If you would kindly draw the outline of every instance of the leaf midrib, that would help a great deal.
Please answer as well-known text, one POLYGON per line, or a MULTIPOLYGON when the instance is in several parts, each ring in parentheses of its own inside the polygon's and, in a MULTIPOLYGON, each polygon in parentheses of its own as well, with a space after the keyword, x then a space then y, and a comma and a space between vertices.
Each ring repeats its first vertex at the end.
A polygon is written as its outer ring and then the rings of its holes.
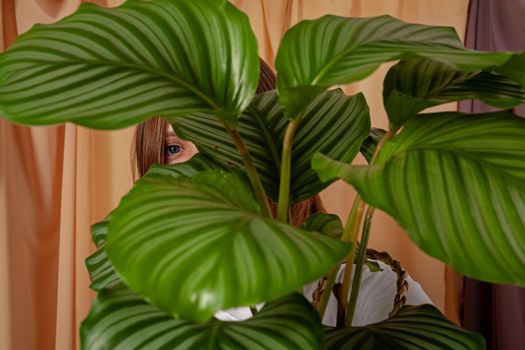
POLYGON ((525 189, 525 182, 521 181, 507 172, 499 169, 496 165, 482 159, 475 157, 467 152, 452 148, 439 145, 419 145, 417 146, 410 146, 402 151, 393 155, 382 163, 377 165, 385 165, 389 162, 396 158, 401 157, 410 152, 419 150, 423 151, 428 150, 433 150, 444 153, 450 153, 453 155, 465 158, 470 160, 482 166, 482 168, 487 168, 496 173, 501 175, 505 178, 512 182, 516 186, 525 189))
MULTIPOLYGON (((332 66, 336 64, 338 60, 354 51, 357 51, 368 45, 381 43, 385 42, 389 43, 396 42, 396 40, 377 40, 375 41, 363 42, 362 44, 358 44, 357 46, 343 50, 341 53, 336 55, 330 60, 324 66, 314 78, 308 86, 313 86, 317 85, 318 81, 324 77, 325 73, 329 71, 332 66)), ((434 46, 430 46, 427 48, 438 50, 446 48, 446 49, 459 50, 459 49, 452 46, 441 44, 434 46)), ((406 52, 404 48, 395 52, 391 51, 394 57, 388 61, 395 60, 395 56, 406 52)), ((425 57, 416 52, 409 52, 418 57, 425 57)), ((416 44, 417 45, 423 44, 418 41, 416 44)))
POLYGON ((262 136, 266 141, 266 143, 270 148, 271 157, 274 162, 275 170, 276 168, 279 179, 280 171, 281 160, 278 152, 276 146, 275 140, 271 137, 270 130, 266 126, 264 122, 264 117, 260 115, 259 111, 255 108, 249 108, 251 109, 256 121, 262 132, 262 136))
POLYGON ((119 68, 129 68, 130 70, 145 71, 149 73, 163 77, 180 85, 190 91, 210 106, 213 110, 219 110, 221 109, 215 102, 205 95, 196 87, 190 84, 174 75, 166 73, 156 69, 150 68, 144 65, 125 63, 97 60, 79 60, 69 59, 65 61, 47 63, 50 65, 61 66, 75 64, 99 66, 107 66, 119 68))
MULTIPOLYGON (((397 91, 401 94, 419 102, 434 102, 432 101, 427 101, 434 99, 442 101, 442 100, 449 101, 450 95, 451 93, 453 97, 458 96, 464 99, 461 94, 467 92, 479 96, 478 94, 492 94, 495 92, 501 91, 501 89, 496 90, 484 89, 477 89, 475 90, 467 85, 479 77, 477 76, 471 76, 471 77, 457 80, 453 83, 445 86, 423 96, 417 96, 408 91, 404 91, 394 88, 389 95, 390 96, 393 91, 397 91)), ((504 94, 508 98, 524 100, 525 98, 525 92, 521 94, 514 91, 506 90, 504 94)), ((497 86, 501 88, 502 84, 500 80, 497 86)), ((511 85, 506 82, 503 82, 508 86, 511 85)), ((477 88, 483 85, 478 84, 477 88)))

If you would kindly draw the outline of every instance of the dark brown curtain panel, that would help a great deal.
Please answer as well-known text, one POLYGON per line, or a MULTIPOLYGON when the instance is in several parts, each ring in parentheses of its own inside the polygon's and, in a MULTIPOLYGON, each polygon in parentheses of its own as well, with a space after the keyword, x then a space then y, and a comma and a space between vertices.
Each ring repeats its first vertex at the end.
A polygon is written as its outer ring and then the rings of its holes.
MULTIPOLYGON (((513 286, 489 284, 468 278, 464 278, 462 317, 463 326, 469 330, 481 333, 485 336, 488 350, 525 350, 525 289, 513 286)), ((485 51, 525 51, 525 0, 470 0, 469 11, 465 42, 467 47, 485 51)), ((466 101, 460 103, 460 110, 467 112, 487 112, 493 109, 478 101, 466 101)), ((514 109, 516 114, 525 117, 525 104, 514 109)))

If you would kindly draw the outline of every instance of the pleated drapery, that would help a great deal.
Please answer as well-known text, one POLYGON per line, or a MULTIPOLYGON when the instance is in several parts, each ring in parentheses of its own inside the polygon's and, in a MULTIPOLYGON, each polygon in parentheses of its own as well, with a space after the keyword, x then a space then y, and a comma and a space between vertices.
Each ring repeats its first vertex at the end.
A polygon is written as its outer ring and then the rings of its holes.
MULTIPOLYGON (((133 128, 108 132, 90 130, 72 125, 49 127, 24 127, 0 120, 0 349, 27 350, 68 350, 78 348, 78 328, 88 311, 94 294, 88 288, 89 282, 83 261, 94 249, 89 237, 89 225, 101 219, 118 204, 120 197, 131 187, 130 150, 133 128)), ((281 38, 286 29, 300 20, 314 18, 330 13, 342 16, 369 16, 389 14, 407 21, 430 24, 454 26, 461 37, 465 30, 468 0, 332 0, 328 1, 308 0, 237 0, 232 2, 247 13, 259 41, 261 57, 272 65, 281 38)), ((387 250, 405 266, 415 280, 420 282, 439 308, 444 308, 445 298, 444 266, 417 249, 392 219, 378 211, 372 227, 371 246, 381 250, 387 250)), ((35 23, 51 23, 75 11, 81 0, 2 0, 0 10, 0 49, 5 49, 20 34, 26 31, 35 23)), ((373 126, 387 127, 387 120, 382 105, 382 79, 390 65, 385 65, 369 79, 343 88, 350 94, 363 90, 371 108, 373 126)), ((329 210, 346 219, 354 192, 346 184, 336 183, 322 194, 329 210)), ((95 2, 102 6, 117 6, 122 0, 100 0, 95 2)), ((453 104, 440 109, 454 109, 453 104)))
MULTIPOLYGON (((26 350, 78 349, 78 327, 89 310, 94 293, 90 291, 88 275, 83 261, 93 250, 89 234, 89 225, 105 217, 131 185, 131 180, 129 159, 132 129, 109 132, 94 131, 72 125, 52 127, 26 127, 12 124, 0 118, 0 250, 1 283, 0 288, 0 349, 26 350)), ((34 22, 49 23, 55 21, 54 15, 63 16, 74 11, 80 2, 28 2, 2 1, 2 43, 6 48, 18 34, 28 29, 34 22)))

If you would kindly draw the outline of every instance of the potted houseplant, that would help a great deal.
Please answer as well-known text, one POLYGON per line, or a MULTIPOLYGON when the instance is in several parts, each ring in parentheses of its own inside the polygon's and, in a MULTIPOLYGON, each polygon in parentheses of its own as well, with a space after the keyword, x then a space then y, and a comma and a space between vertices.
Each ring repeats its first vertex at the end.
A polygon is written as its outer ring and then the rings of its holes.
POLYGON ((0 115, 15 122, 37 126, 69 122, 105 130, 128 126, 157 114, 168 118, 178 133, 195 142, 203 154, 182 165, 153 167, 136 185, 104 222, 93 225, 93 238, 99 249, 88 261, 93 287, 99 293, 81 330, 84 349, 414 349, 483 349, 483 338, 452 325, 431 305, 403 307, 385 321, 365 327, 351 327, 368 234, 375 207, 392 215, 420 248, 464 274, 488 281, 525 285, 525 184, 525 121, 505 111, 486 114, 422 113, 427 107, 464 99, 477 99, 504 110, 525 102, 525 53, 491 53, 466 50, 452 29, 406 23, 387 16, 368 18, 348 18, 329 16, 296 24, 284 36, 275 63, 278 74, 278 90, 255 96, 258 74, 257 43, 245 15, 225 0, 130 0, 118 8, 107 9, 86 3, 74 14, 54 24, 35 26, 0 56, 0 115), (289 225, 288 205, 318 193, 336 179, 345 179, 359 192, 340 237, 329 236, 322 229, 333 222, 333 216, 321 214, 301 229, 289 225), (390 123, 389 130, 371 129, 366 99, 360 94, 351 97, 329 87, 363 79, 384 62, 400 60, 386 75, 383 96, 390 123), (342 260, 357 264, 355 282, 346 277, 343 288, 353 288, 345 302, 346 327, 324 329, 319 320, 342 260), (222 322, 211 317, 219 309, 267 303, 253 318, 238 322, 222 322), (316 309, 296 290, 327 274, 325 290, 316 309), (350 165, 360 149, 370 164, 350 165), (268 206, 268 196, 278 203, 277 217, 273 219, 268 206), (319 141, 309 147, 298 147, 315 136, 319 141), (261 137, 269 151, 250 139, 261 137), (332 135, 334 122, 339 136, 332 135))

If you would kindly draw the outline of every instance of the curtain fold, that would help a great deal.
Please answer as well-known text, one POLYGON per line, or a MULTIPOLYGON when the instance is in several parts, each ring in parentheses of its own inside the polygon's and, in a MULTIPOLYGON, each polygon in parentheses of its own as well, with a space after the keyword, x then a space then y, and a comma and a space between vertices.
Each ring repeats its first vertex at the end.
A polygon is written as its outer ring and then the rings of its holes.
MULTIPOLYGON (((89 281, 83 260, 95 249, 90 241, 89 226, 109 213, 132 185, 129 158, 133 128, 111 132, 90 130, 72 125, 49 127, 27 127, 11 124, 0 118, 0 282, 0 349, 15 350, 69 350, 78 348, 78 328, 88 311, 94 294, 88 289, 89 281)), ((454 26, 459 34, 465 31, 468 0, 334 0, 328 1, 306 0, 234 0, 233 3, 248 14, 260 45, 260 54, 272 67, 281 37, 290 26, 301 20, 314 18, 330 13, 342 16, 371 16, 387 14, 412 22, 454 26)), ((412 243, 397 224, 385 214, 378 212, 374 219, 370 244, 376 249, 388 251, 404 265, 415 280, 421 283, 438 307, 444 308, 444 265, 425 255, 412 243)), ((34 23, 51 23, 75 11, 82 0, 2 0, 1 12, 0 49, 4 49, 17 35, 27 31, 34 23)), ((349 95, 363 90, 371 108, 373 126, 387 127, 387 118, 382 106, 382 80, 390 65, 384 65, 371 78, 343 88, 349 95)), ((354 193, 350 186, 339 182, 321 194, 329 210, 346 219, 354 193)), ((114 7, 123 0, 97 0, 98 5, 114 7)), ((440 109, 454 109, 455 105, 448 105, 440 109)))

